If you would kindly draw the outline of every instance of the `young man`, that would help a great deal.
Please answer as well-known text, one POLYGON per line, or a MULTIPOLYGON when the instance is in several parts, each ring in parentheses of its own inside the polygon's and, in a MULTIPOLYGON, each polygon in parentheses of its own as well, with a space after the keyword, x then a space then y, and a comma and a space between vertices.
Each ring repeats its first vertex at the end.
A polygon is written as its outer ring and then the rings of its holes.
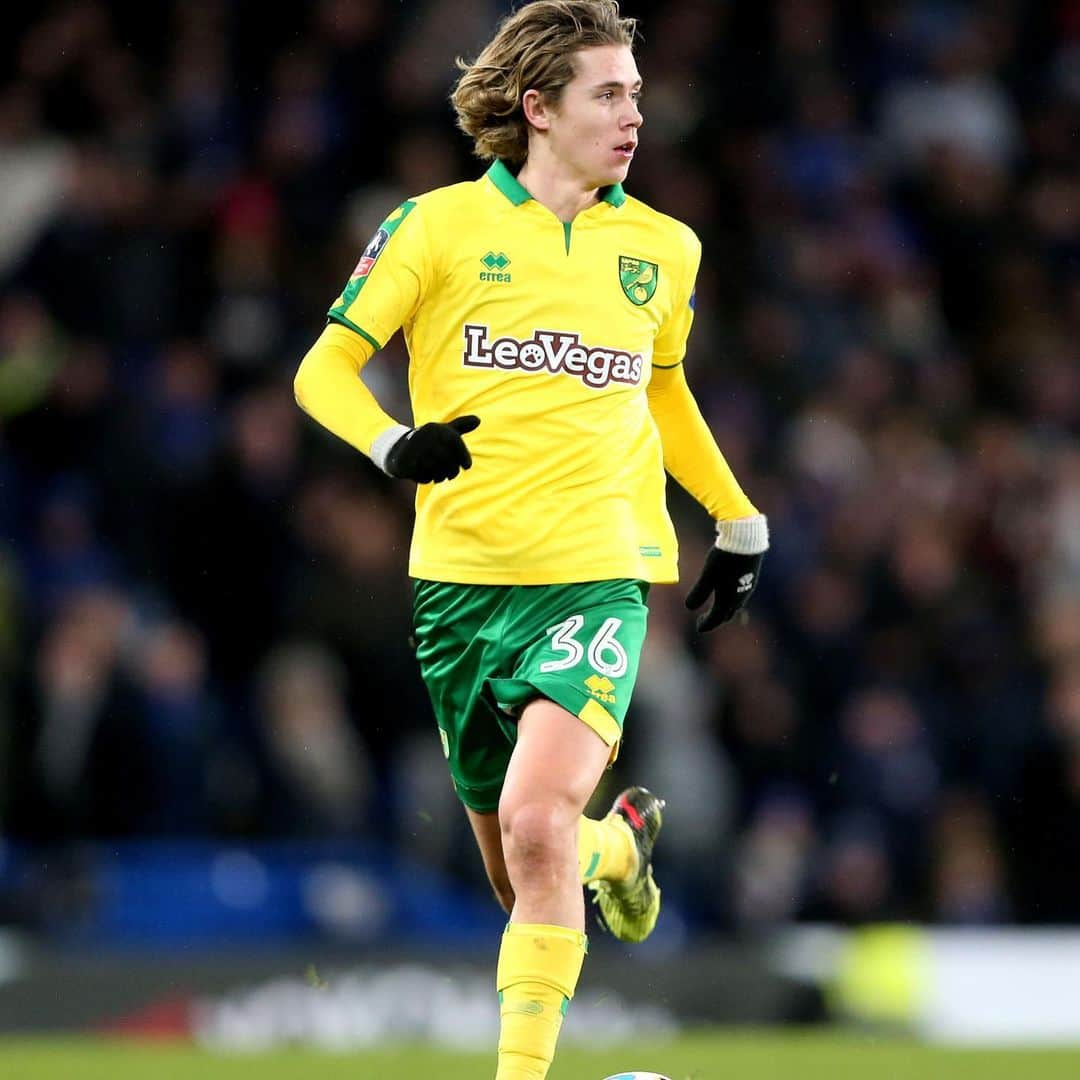
POLYGON ((768 538, 766 522, 736 484, 687 387, 682 362, 691 321, 700 244, 690 229, 627 196, 621 188, 638 143, 640 80, 632 52, 634 22, 620 17, 616 0, 535 0, 506 19, 474 64, 466 65, 452 97, 460 125, 491 166, 483 178, 416 196, 395 209, 375 235, 295 379, 300 406, 391 474, 418 482, 411 556, 418 660, 432 699, 454 785, 466 809, 497 897, 510 915, 496 971, 502 1019, 497 1080, 542 1080, 586 951, 582 881, 591 886, 608 929, 623 940, 640 941, 653 929, 661 901, 650 862, 663 803, 643 788, 629 788, 601 822, 581 814, 618 746, 645 631, 647 583, 677 581, 676 539, 665 505, 665 466, 717 521, 717 543, 687 601, 694 609, 713 599, 697 628, 709 630, 739 612, 755 587, 768 538), (356 374, 400 326, 410 354, 409 382, 416 427, 408 428, 384 413, 356 374))

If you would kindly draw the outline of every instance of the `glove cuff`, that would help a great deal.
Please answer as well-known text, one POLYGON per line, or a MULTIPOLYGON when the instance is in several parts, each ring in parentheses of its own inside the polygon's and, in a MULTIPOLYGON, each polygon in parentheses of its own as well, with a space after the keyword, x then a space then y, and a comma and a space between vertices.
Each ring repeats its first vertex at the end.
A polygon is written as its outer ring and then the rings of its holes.
POLYGON ((769 546, 769 535, 766 515, 760 514, 752 517, 730 520, 716 521, 717 538, 715 547, 736 554, 753 555, 765 552, 769 546))
POLYGON ((413 429, 401 424, 397 424, 383 432, 373 441, 370 452, 370 456, 374 463, 385 473, 390 475, 387 469, 387 459, 391 450, 401 439, 409 434, 413 429))

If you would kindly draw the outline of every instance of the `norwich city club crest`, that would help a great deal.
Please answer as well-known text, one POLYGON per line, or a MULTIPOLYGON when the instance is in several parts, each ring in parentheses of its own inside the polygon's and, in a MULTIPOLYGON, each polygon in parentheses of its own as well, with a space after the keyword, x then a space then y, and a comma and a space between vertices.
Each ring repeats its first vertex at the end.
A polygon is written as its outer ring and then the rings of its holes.
POLYGON ((658 280, 658 265, 637 258, 619 255, 619 277, 622 288, 629 301, 638 306, 646 304, 654 295, 658 280))

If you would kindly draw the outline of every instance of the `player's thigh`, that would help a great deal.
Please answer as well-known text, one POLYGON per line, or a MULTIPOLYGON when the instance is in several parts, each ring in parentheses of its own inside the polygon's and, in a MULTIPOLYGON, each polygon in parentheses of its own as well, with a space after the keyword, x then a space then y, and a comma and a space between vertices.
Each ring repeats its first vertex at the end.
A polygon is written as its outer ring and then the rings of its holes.
POLYGON ((499 805, 499 816, 504 830, 511 826, 518 811, 525 806, 542 806, 554 829, 574 829, 609 761, 611 748, 597 732, 568 710, 548 699, 538 697, 525 706, 519 719, 517 739, 507 772, 499 805))

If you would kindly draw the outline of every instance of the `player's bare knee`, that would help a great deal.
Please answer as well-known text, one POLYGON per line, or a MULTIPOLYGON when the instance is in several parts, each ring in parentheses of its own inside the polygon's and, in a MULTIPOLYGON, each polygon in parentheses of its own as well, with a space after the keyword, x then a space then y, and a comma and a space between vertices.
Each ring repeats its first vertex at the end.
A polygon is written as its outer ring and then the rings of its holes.
POLYGON ((556 864, 564 861, 567 847, 574 842, 576 822, 557 802, 533 801, 500 811, 503 845, 508 871, 512 880, 516 870, 529 871, 546 864, 556 864))

